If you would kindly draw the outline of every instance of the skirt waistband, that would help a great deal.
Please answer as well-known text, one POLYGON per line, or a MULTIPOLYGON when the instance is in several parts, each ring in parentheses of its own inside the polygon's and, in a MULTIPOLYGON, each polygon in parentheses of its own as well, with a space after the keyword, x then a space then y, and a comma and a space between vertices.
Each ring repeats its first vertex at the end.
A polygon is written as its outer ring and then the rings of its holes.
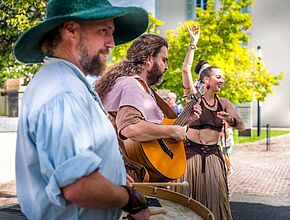
POLYGON ((204 153, 202 154, 209 154, 209 155, 216 152, 218 149, 219 151, 219 145, 217 144, 210 145, 202 144, 197 143, 192 141, 188 139, 186 139, 185 142, 185 146, 186 148, 191 150, 196 151, 196 153, 200 154, 204 153))
POLYGON ((185 143, 186 159, 188 159, 192 157, 197 154, 201 155, 202 159, 202 173, 206 172, 205 171, 205 163, 206 157, 211 155, 214 154, 223 160, 221 153, 220 148, 218 144, 209 145, 196 143, 186 138, 185 143))

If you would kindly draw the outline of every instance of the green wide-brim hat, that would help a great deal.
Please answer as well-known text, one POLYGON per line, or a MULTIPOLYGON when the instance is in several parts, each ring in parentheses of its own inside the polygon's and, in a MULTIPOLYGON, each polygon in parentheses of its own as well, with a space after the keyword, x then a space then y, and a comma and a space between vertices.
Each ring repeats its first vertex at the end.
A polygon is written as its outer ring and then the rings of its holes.
POLYGON ((24 63, 42 63, 45 55, 41 50, 41 42, 44 36, 49 32, 60 25, 68 21, 86 21, 97 20, 114 19, 115 29, 114 33, 115 45, 119 45, 131 41, 144 33, 148 25, 148 14, 144 9, 137 7, 117 7, 113 6, 106 0, 52 0, 48 2, 46 19, 37 25, 27 31, 19 38, 14 47, 14 54, 17 60, 24 63))

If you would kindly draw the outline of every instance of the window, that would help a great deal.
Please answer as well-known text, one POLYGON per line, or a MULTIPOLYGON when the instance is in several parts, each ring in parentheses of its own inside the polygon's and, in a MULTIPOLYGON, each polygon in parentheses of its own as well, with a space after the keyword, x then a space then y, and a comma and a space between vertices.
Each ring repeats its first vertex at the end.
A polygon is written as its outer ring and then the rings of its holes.
POLYGON ((207 0, 196 0, 196 7, 199 7, 205 10, 207 7, 207 0))
POLYGON ((187 16, 187 20, 191 20, 197 17, 196 12, 196 7, 199 7, 205 10, 206 8, 207 10, 207 4, 208 0, 187 0, 187 13, 186 11, 187 16))

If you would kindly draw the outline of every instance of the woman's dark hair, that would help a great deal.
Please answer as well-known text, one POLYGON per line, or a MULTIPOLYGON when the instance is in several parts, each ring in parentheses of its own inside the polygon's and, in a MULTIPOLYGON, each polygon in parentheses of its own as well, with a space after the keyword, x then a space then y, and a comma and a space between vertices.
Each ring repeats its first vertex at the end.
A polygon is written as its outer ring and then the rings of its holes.
POLYGON ((199 75, 199 80, 204 80, 202 79, 206 76, 210 77, 208 76, 212 75, 212 70, 217 68, 219 67, 213 66, 209 66, 204 68, 204 65, 209 65, 209 63, 205 60, 200 60, 196 66, 195 69, 195 73, 199 75))

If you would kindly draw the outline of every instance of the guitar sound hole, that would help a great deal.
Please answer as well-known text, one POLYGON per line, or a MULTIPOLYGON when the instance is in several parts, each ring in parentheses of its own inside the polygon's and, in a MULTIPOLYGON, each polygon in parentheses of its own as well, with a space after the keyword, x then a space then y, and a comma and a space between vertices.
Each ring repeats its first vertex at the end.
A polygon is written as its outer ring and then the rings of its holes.
POLYGON ((173 159, 174 154, 173 153, 169 148, 165 142, 166 141, 164 141, 161 139, 157 139, 162 150, 172 159, 173 159))

